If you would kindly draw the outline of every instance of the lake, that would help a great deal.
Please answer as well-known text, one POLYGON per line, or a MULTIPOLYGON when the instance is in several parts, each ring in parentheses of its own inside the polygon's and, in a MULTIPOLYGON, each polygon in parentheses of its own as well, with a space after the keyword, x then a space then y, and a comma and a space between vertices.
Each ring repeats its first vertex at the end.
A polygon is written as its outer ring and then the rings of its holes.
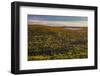
POLYGON ((64 29, 76 30, 80 30, 82 28, 78 27, 65 27, 64 29))

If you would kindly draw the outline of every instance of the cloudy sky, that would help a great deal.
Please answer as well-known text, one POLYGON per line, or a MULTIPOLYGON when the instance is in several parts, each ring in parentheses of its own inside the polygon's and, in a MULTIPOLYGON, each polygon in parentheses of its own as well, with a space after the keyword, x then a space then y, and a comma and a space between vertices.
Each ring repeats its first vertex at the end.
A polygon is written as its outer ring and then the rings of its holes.
POLYGON ((57 16, 43 15, 28 15, 28 24, 41 24, 51 26, 75 26, 86 27, 87 25, 88 18, 87 17, 73 16, 57 16))

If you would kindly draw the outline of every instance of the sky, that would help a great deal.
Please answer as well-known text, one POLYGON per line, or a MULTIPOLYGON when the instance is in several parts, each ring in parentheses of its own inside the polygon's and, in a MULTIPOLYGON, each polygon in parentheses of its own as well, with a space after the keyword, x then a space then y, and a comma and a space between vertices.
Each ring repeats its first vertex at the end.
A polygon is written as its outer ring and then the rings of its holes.
POLYGON ((28 15, 28 20, 41 20, 45 21, 43 20, 48 21, 87 21, 87 17, 83 17, 73 16, 56 16, 44 15, 28 15))
POLYGON ((59 16, 45 15, 28 15, 28 24, 41 24, 49 26, 85 26, 86 28, 88 19, 87 17, 73 16, 59 16))

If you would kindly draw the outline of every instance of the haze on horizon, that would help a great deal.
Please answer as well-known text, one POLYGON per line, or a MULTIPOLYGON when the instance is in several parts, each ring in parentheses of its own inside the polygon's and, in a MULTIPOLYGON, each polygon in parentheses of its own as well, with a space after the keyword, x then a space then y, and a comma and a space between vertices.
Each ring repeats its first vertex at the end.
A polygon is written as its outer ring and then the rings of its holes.
POLYGON ((73 16, 58 16, 44 15, 28 15, 28 23, 29 25, 36 24, 40 24, 48 26, 67 26, 80 27, 87 27, 88 22, 87 24, 88 21, 88 18, 87 17, 73 16))

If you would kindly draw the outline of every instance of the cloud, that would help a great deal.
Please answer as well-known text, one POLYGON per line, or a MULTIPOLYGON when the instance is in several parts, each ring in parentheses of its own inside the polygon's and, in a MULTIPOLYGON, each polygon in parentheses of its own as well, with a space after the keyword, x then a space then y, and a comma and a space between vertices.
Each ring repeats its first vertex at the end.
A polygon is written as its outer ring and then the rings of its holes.
POLYGON ((28 20, 28 24, 32 24, 30 25, 35 24, 40 24, 50 26, 68 26, 81 27, 87 27, 87 23, 88 25, 87 21, 47 21, 35 20, 28 20))

